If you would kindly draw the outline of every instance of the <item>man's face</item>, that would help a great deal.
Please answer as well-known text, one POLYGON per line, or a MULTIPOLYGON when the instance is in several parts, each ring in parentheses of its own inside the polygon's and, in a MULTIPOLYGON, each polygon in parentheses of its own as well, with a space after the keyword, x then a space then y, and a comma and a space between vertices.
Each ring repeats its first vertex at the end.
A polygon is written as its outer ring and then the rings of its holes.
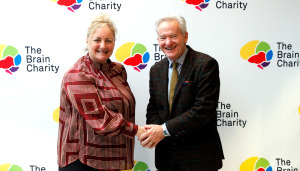
POLYGON ((158 35, 158 42, 161 49, 164 53, 170 60, 175 61, 180 57, 181 57, 185 50, 187 41, 188 39, 188 33, 183 34, 180 29, 178 21, 174 20, 176 21, 167 21, 161 22, 157 29, 158 35))

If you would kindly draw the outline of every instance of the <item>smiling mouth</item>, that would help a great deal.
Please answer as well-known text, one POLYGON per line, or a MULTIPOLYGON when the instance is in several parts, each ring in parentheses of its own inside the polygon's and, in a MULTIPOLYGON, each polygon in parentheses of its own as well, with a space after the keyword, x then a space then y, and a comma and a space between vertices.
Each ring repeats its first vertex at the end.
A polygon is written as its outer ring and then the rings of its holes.
POLYGON ((169 48, 164 48, 167 50, 172 50, 176 48, 176 45, 175 47, 169 48))
POLYGON ((107 51, 101 50, 97 50, 98 53, 104 53, 105 54, 109 52, 107 51))

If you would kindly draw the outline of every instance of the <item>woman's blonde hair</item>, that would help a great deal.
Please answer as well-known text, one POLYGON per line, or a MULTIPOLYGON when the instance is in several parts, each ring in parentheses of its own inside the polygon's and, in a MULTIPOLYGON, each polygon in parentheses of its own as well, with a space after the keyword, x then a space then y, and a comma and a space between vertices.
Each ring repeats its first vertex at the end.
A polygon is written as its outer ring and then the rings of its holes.
POLYGON ((104 26, 108 26, 113 33, 114 39, 116 39, 117 30, 114 24, 111 20, 109 16, 104 14, 101 14, 98 16, 93 20, 88 28, 87 32, 87 36, 86 38, 88 41, 89 36, 94 33, 95 30, 104 26))

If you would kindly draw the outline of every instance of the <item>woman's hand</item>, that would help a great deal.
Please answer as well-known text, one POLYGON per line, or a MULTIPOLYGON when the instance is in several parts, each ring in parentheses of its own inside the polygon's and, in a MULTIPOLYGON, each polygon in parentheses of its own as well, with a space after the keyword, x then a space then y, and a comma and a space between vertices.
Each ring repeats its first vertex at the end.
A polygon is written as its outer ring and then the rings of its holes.
POLYGON ((136 134, 136 136, 140 137, 142 134, 146 132, 146 129, 143 127, 142 126, 138 126, 138 130, 136 134))

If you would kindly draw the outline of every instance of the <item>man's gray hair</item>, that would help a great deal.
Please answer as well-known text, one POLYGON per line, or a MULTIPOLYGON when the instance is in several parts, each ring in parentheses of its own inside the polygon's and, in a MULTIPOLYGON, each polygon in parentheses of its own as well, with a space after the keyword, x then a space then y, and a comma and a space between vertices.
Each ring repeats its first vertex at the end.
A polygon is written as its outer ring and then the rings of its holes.
POLYGON ((176 16, 168 15, 164 17, 159 19, 160 20, 157 20, 155 24, 155 28, 158 35, 158 27, 162 22, 169 21, 177 21, 179 24, 181 32, 184 34, 187 32, 186 23, 185 19, 181 16, 176 16))

